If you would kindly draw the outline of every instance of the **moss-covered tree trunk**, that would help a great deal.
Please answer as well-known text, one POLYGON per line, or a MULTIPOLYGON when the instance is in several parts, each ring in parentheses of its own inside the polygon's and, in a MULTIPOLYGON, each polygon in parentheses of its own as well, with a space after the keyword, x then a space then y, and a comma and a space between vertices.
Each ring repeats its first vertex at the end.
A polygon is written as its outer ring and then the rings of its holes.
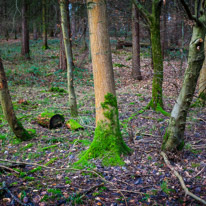
MULTIPOLYGON (((199 97, 205 104, 206 102, 206 62, 205 59, 200 73, 199 82, 199 97)), ((206 53, 206 37, 205 40, 204 45, 205 55, 206 53)))
POLYGON ((141 72, 140 67, 140 27, 139 22, 140 18, 139 17, 139 13, 137 9, 133 3, 132 8, 132 78, 139 80, 142 80, 141 72))
POLYGON ((145 9, 143 5, 136 0, 132 0, 134 4, 145 20, 150 29, 151 42, 152 52, 152 62, 154 71, 152 89, 152 98, 148 106, 155 110, 159 111, 165 114, 167 114, 167 113, 163 111, 162 107, 163 107, 162 93, 163 73, 163 59, 161 46, 160 31, 160 19, 162 4, 163 0, 152 0, 152 13, 149 13, 149 11, 145 9))
POLYGON ((14 112, 14 111, 11 98, 9 91, 6 77, 3 66, 2 60, 0 57, 0 102, 2 107, 3 113, 10 127, 15 135, 15 136, 21 140, 28 140, 31 138, 28 132, 23 128, 22 124, 18 121, 14 112))
POLYGON ((205 24, 205 13, 200 19, 199 17, 199 22, 193 26, 193 33, 189 48, 188 67, 185 72, 184 81, 180 93, 172 111, 171 116, 168 127, 164 136, 162 147, 163 150, 167 151, 174 152, 183 148, 184 144, 184 134, 187 114, 194 94, 198 78, 203 64, 204 58, 204 47, 205 29, 203 23, 205 24))
POLYGON ((88 16, 89 21, 90 37, 92 60, 94 79, 95 98, 96 118, 96 126, 94 139, 90 147, 79 161, 78 164, 85 164, 88 160, 93 158, 100 157, 105 165, 117 165, 122 163, 120 156, 122 154, 127 154, 131 151, 126 145, 123 140, 121 134, 119 125, 118 112, 113 71, 109 35, 108 30, 108 26, 106 12, 106 0, 87 0, 88 16))
POLYGON ((46 49, 50 48, 48 47, 47 36, 48 25, 47 20, 47 0, 42 0, 42 21, 43 37, 43 44, 42 48, 46 50, 46 49))
POLYGON ((28 20, 28 3, 27 1, 29 0, 23 0, 22 3, 22 38, 21 43, 22 45, 21 50, 21 54, 27 59, 31 58, 30 57, 29 41, 29 37, 28 20))
POLYGON ((152 56, 154 73, 153 75, 152 94, 152 98, 149 106, 155 110, 160 109, 157 107, 163 107, 162 93, 163 75, 163 61, 161 45, 160 32, 160 24, 161 4, 155 3, 155 1, 153 1, 152 10, 152 15, 150 27, 151 40, 152 52, 152 56))
POLYGON ((64 43, 66 56, 67 62, 67 78, 69 97, 69 103, 71 112, 71 116, 75 116, 74 117, 78 115, 77 107, 76 98, 74 87, 73 78, 73 71, 74 67, 72 55, 72 51, 69 33, 68 28, 68 8, 67 10, 68 2, 65 0, 60 0, 60 4, 61 20, 61 25, 64 43))

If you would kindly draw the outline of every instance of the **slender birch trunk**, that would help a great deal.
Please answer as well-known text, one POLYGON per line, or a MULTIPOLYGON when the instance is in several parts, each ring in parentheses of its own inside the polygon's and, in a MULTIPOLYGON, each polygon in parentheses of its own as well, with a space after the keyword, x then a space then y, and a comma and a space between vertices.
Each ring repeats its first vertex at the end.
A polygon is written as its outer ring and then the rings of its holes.
POLYGON ((68 12, 67 8, 68 4, 66 0, 60 0, 60 4, 61 20, 61 25, 64 43, 66 55, 67 63, 67 79, 68 83, 69 101, 71 113, 71 116, 76 116, 78 115, 76 99, 73 81, 73 70, 74 64, 73 66, 72 51, 71 44, 68 29, 68 12))

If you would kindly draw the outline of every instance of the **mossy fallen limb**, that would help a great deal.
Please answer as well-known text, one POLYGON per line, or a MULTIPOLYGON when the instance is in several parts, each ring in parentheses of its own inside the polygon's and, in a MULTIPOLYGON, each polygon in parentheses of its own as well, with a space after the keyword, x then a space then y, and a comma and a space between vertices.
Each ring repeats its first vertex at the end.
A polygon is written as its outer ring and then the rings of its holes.
POLYGON ((38 124, 44 127, 46 127, 50 129, 55 129, 53 128, 61 127, 63 124, 65 120, 63 116, 64 115, 57 114, 54 112, 44 112, 40 114, 37 118, 37 120, 38 124))
POLYGON ((66 124, 67 128, 71 129, 72 130, 77 130, 84 129, 84 127, 79 124, 76 120, 72 119, 71 119, 67 121, 66 124))

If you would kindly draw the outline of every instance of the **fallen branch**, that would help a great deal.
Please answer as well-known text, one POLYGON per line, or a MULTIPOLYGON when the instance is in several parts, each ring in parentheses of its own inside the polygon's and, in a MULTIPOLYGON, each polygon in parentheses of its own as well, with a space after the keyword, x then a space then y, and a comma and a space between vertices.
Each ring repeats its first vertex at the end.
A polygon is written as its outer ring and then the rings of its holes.
POLYGON ((15 173, 19 174, 19 172, 12 169, 3 165, 0 165, 0 169, 1 168, 4 170, 8 170, 15 173))
POLYGON ((29 205, 22 202, 16 197, 15 197, 7 187, 5 181, 3 181, 2 186, 3 186, 2 189, 3 189, 8 193, 9 193, 10 196, 17 202, 21 205, 26 206, 27 206, 29 205))
POLYGON ((194 194, 190 192, 186 186, 182 177, 172 166, 169 161, 166 154, 163 152, 161 152, 161 156, 162 155, 165 162, 168 167, 174 174, 179 180, 182 187, 185 192, 185 196, 189 195, 190 196, 194 198, 196 200, 200 202, 205 205, 206 205, 206 201, 200 198, 194 194))
MULTIPOLYGON (((113 183, 109 181, 104 178, 97 172, 93 170, 84 170, 68 167, 59 169, 42 165, 35 163, 19 162, 8 160, 0 159, 0 161, 4 162, 17 163, 22 164, 35 166, 40 167, 47 169, 58 171, 70 170, 73 171, 79 171, 81 173, 85 172, 90 173, 92 173, 99 177, 99 178, 103 180, 102 181, 111 185, 114 187, 115 187, 114 183, 113 183)), ((126 206, 128 206, 126 199, 121 190, 120 190, 116 188, 116 191, 119 192, 124 199, 125 203, 126 206)))

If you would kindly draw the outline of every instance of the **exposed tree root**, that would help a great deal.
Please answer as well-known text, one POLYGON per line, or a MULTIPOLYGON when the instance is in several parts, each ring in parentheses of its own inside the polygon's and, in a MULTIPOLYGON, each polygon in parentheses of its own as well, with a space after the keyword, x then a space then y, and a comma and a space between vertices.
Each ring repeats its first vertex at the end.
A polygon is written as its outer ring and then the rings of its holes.
POLYGON ((200 202, 205 205, 206 205, 206 201, 200 198, 194 194, 190 192, 186 186, 182 177, 172 166, 169 161, 166 154, 163 152, 161 152, 161 154, 163 157, 165 162, 168 167, 174 174, 179 180, 182 187, 185 192, 185 196, 189 195, 190 196, 194 198, 196 200, 200 202))

